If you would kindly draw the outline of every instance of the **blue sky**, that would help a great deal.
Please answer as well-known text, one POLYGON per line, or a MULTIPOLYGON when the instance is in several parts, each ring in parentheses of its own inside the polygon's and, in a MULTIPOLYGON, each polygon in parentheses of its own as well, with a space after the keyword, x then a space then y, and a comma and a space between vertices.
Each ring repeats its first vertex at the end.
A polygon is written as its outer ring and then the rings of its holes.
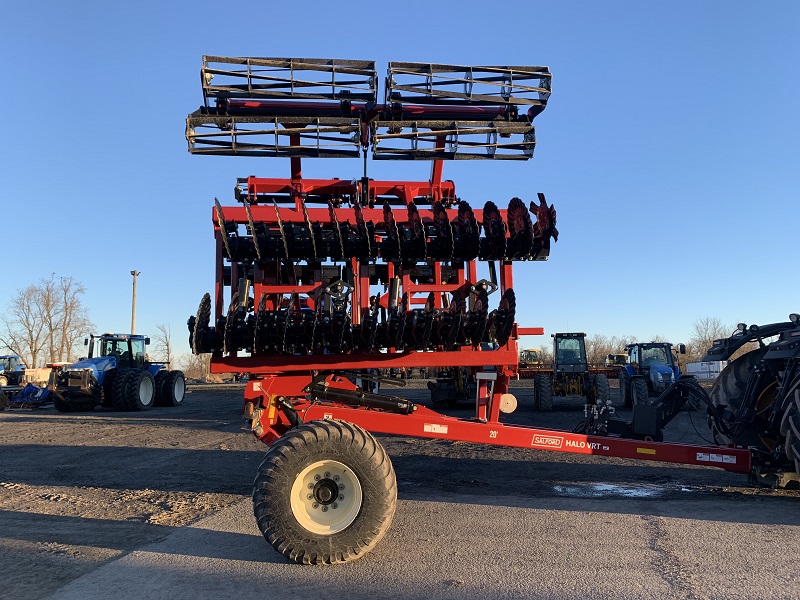
MULTIPOLYGON (((784 1, 758 3, 730 1, 473 3, 469 2, 338 3, 334 2, 30 2, 6 5, 0 25, 5 113, 0 180, 5 266, 0 291, 0 311, 17 290, 53 272, 84 282, 90 315, 100 330, 129 330, 132 269, 139 270, 137 332, 154 334, 157 323, 170 324, 177 350, 188 351, 184 324, 214 280, 211 211, 214 196, 231 203, 236 176, 284 177, 289 173, 287 160, 190 156, 184 137, 184 118, 202 102, 198 75, 202 55, 375 59, 381 74, 390 60, 483 65, 547 65, 553 73, 553 93, 547 110, 537 118, 537 155, 529 162, 464 161, 445 164, 445 178, 455 180, 458 194, 477 208, 490 199, 504 207, 513 195, 530 201, 540 191, 557 207, 560 236, 548 262, 516 266, 519 324, 547 329, 688 341, 693 321, 711 315, 726 323, 779 321, 800 308, 800 279, 788 268, 796 263, 799 178, 800 2, 784 1)), ((353 178, 360 175, 360 160, 305 160, 304 176, 353 178)), ((426 180, 429 164, 371 163, 371 178, 426 180)), ((523 345, 548 344, 547 337, 523 345)))

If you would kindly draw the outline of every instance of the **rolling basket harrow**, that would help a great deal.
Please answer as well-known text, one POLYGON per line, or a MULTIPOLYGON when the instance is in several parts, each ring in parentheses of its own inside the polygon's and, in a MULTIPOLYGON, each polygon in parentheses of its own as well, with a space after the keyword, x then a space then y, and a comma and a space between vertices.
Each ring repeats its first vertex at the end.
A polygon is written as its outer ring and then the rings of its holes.
POLYGON ((476 208, 456 194, 454 182, 442 180, 443 160, 526 160, 532 158, 536 140, 532 120, 545 109, 552 89, 548 67, 478 67, 390 62, 380 102, 374 61, 205 57, 201 71, 204 104, 185 120, 190 153, 289 158, 289 178, 249 177, 237 180, 234 205, 214 204, 212 215, 216 245, 216 284, 187 323, 193 353, 211 353, 211 372, 248 372, 244 411, 255 435, 271 447, 254 483, 254 510, 261 532, 277 551, 300 563, 342 563, 364 554, 382 539, 393 517, 397 490, 390 459, 369 431, 569 452, 705 465, 746 473, 752 469, 751 452, 741 447, 714 448, 657 443, 661 428, 696 390, 688 384, 672 390, 656 409, 641 412, 648 423, 621 423, 608 403, 587 404, 587 420, 578 434, 502 424, 499 416, 517 407, 507 385, 518 369, 518 336, 544 330, 517 326, 513 263, 547 260, 558 234, 555 209, 540 192, 534 200, 486 201, 476 208), (401 397, 375 393, 382 369, 464 367, 474 369, 478 385, 474 418, 451 418, 401 397), (432 160, 431 176, 425 181, 377 181, 366 177, 369 152, 375 160, 432 160), (364 158, 363 176, 352 179, 311 180, 302 176, 302 158, 364 158))

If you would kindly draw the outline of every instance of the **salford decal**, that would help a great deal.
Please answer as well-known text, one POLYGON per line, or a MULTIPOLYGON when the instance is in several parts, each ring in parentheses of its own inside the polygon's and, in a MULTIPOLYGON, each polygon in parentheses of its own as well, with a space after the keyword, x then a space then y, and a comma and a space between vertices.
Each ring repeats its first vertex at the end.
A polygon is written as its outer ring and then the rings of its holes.
POLYGON ((549 448, 562 448, 564 440, 563 436, 556 436, 535 434, 532 439, 531 446, 549 448))

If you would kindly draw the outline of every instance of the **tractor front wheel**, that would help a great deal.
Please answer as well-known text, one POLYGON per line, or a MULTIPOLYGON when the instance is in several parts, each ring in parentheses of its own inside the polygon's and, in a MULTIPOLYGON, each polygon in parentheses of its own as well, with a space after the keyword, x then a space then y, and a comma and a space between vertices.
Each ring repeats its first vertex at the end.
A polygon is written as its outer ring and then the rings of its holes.
POLYGON ((649 397, 647 382, 643 377, 635 377, 630 379, 630 385, 631 405, 638 404, 647 404, 649 397))
POLYGON ((129 410, 126 400, 127 381, 132 372, 128 371, 121 371, 117 370, 112 373, 107 373, 106 377, 112 376, 113 380, 111 383, 111 393, 110 402, 112 407, 118 411, 124 411, 129 410))
POLYGON ((164 405, 164 398, 165 394, 164 383, 168 374, 168 370, 159 370, 154 376, 155 393, 154 406, 160 406, 164 405))
POLYGON ((552 381, 550 375, 537 375, 534 380, 534 386, 535 408, 538 410, 547 412, 552 411, 552 381))
POLYGON ((140 411, 149 410, 153 405, 155 397, 155 384, 153 376, 146 370, 140 371, 131 371, 126 378, 125 395, 126 406, 129 410, 140 411))
POLYGON ((57 397, 54 397, 54 406, 57 411, 62 413, 73 412, 74 409, 71 403, 57 397))
POLYGON ((610 397, 610 388, 607 376, 603 374, 597 374, 594 382, 595 390, 595 399, 604 405, 608 404, 610 397))
POLYGON ((625 408, 632 408, 633 404, 631 390, 631 378, 626 369, 620 369, 619 374, 619 385, 621 400, 625 408))
POLYGON ((332 564, 349 562, 367 553, 383 538, 391 523, 395 510, 397 495, 396 477, 390 460, 383 448, 370 433, 355 425, 341 421, 325 420, 306 423, 290 430, 270 448, 258 470, 253 492, 253 509, 260 531, 274 549, 298 564, 332 564))

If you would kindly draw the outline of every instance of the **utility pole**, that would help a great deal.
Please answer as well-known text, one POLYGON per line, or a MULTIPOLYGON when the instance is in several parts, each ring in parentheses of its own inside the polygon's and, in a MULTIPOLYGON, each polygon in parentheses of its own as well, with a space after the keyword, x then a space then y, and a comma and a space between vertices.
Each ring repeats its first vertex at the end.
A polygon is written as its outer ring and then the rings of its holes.
POLYGON ((133 277, 132 309, 131 328, 130 333, 133 334, 135 333, 136 312, 136 296, 137 276, 141 274, 139 271, 134 270, 130 271, 130 272, 133 277))

